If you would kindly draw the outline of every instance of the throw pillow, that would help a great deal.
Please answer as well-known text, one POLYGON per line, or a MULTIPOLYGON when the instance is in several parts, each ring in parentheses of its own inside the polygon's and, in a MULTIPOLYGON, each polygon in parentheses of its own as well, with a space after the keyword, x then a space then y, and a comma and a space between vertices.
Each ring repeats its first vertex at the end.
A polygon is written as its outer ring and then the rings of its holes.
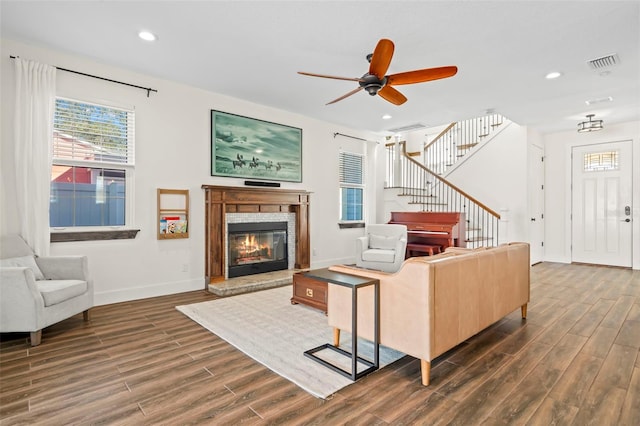
POLYGON ((369 234, 369 248, 380 249, 384 249, 391 250, 395 249, 398 238, 396 237, 390 237, 372 234, 369 234))
POLYGON ((28 255, 30 256, 16 257, 17 258, 0 259, 0 267, 25 267, 29 268, 33 271, 36 280, 44 280, 45 278, 42 272, 38 266, 35 260, 34 256, 28 255))

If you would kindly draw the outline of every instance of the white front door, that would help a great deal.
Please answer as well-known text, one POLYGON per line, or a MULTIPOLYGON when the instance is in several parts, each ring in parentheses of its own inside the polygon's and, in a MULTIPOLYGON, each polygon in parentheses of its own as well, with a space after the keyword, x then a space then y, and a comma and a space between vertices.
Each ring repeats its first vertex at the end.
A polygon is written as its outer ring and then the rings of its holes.
POLYGON ((573 147, 572 152, 572 261, 626 267, 632 267, 632 141, 626 141, 573 147))
POLYGON ((530 261, 532 265, 542 261, 544 252, 543 244, 544 228, 544 182, 543 151, 541 147, 530 144, 529 151, 529 185, 528 192, 529 198, 529 217, 530 215, 529 227, 530 261))

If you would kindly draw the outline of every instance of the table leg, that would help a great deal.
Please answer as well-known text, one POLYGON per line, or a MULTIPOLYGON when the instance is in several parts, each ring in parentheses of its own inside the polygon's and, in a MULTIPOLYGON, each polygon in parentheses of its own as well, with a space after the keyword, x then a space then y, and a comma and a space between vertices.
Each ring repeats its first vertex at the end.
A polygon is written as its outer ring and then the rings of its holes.
POLYGON ((352 371, 352 380, 356 381, 357 373, 357 353, 358 355, 357 346, 357 289, 355 286, 352 290, 352 371))

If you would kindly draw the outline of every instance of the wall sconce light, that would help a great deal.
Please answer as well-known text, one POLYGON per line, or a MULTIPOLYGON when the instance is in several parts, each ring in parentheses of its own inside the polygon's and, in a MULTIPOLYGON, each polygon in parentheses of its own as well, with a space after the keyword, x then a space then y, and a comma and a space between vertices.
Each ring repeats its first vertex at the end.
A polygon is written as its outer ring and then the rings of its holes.
POLYGON ((589 121, 585 121, 578 124, 578 132, 580 133, 598 131, 603 129, 603 120, 591 120, 596 115, 592 114, 586 115, 589 121))

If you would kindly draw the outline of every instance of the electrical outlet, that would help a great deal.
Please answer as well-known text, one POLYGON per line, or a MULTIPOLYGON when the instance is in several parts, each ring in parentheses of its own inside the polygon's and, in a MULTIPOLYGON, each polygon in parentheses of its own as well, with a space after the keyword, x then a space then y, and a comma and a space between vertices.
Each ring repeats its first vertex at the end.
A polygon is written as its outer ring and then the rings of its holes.
POLYGON ((313 256, 317 256, 318 253, 316 248, 313 248, 312 252, 313 256))
POLYGON ((182 266, 182 272, 188 272, 189 270, 189 265, 186 263, 185 262, 182 266))

